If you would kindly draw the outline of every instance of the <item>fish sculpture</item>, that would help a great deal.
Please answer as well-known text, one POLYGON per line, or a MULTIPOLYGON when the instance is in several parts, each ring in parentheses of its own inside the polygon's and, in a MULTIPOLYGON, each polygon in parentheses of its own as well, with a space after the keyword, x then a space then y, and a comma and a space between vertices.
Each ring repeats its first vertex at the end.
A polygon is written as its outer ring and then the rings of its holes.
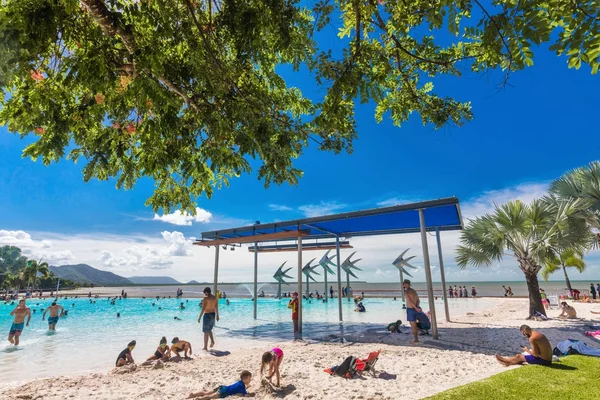
POLYGON ((288 272, 292 269, 291 267, 287 269, 284 272, 283 268, 287 261, 285 261, 277 270, 273 277, 278 283, 278 288, 277 297, 281 299, 281 285, 284 284, 290 284, 284 280, 286 279, 284 278, 292 278, 292 276, 287 275, 287 271, 288 272))
POLYGON ((337 256, 333 255, 329 258, 330 249, 321 258, 318 265, 322 267, 324 271, 323 273, 324 277, 324 292, 323 294, 326 302, 328 299, 328 288, 327 275, 330 274, 335 275, 334 271, 329 267, 331 266, 335 267, 336 263, 332 260, 337 256))
POLYGON ((358 261, 362 260, 361 259, 351 260, 351 259, 354 255, 357 252, 353 252, 341 265, 341 269, 343 270, 349 275, 357 279, 359 278, 354 274, 353 270, 357 270, 361 271, 362 270, 355 265, 358 261))
POLYGON ((311 274, 320 275, 319 273, 314 270, 318 267, 319 267, 319 264, 314 265, 311 265, 315 259, 314 257, 313 259, 308 262, 302 269, 302 273, 306 276, 307 286, 306 294, 308 295, 310 291, 309 288, 310 281, 311 279, 315 282, 317 282, 311 274))
POLYGON ((409 276, 412 277, 412 275, 411 274, 407 272, 406 267, 414 269, 416 269, 417 268, 408 262, 417 256, 413 256, 406 258, 404 258, 405 254, 411 249, 407 249, 399 255, 392 264, 393 265, 400 270, 400 272, 409 276))

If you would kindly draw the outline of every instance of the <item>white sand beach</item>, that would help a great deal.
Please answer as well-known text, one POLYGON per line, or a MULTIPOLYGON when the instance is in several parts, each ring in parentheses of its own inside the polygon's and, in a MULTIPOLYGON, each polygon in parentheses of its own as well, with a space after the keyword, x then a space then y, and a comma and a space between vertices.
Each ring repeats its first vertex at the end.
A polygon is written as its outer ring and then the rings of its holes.
MULTIPOLYGON (((252 348, 239 350, 227 349, 232 353, 221 357, 199 354, 195 360, 178 363, 166 363, 163 369, 139 368, 129 372, 126 367, 112 370, 108 365, 105 374, 43 379, 13 385, 0 390, 0 399, 145 399, 154 400, 186 398, 190 392, 231 384, 238 380, 240 371, 247 369, 255 374, 249 391, 256 393, 256 399, 354 399, 373 400, 396 399, 419 399, 464 384, 491 376, 504 370, 492 356, 496 353, 514 355, 527 340, 519 334, 518 327, 525 323, 545 334, 553 344, 568 338, 583 340, 591 346, 598 347, 594 340, 583 335, 590 325, 600 325, 600 315, 591 314, 590 310, 600 310, 600 304, 573 303, 581 319, 565 321, 556 318, 561 311, 549 310, 550 321, 526 321, 527 299, 501 299, 493 309, 455 317, 452 323, 440 323, 440 340, 423 337, 422 344, 415 346, 409 344, 411 337, 407 326, 400 335, 387 333, 384 328, 346 337, 347 343, 315 343, 289 342, 271 343, 282 348, 285 354, 282 366, 282 384, 280 389, 263 386, 258 374, 261 354, 271 347, 252 348), (382 349, 376 377, 367 375, 350 380, 330 376, 322 370, 341 363, 346 356, 352 355, 364 358, 369 352, 382 349)), ((133 356, 141 362, 146 354, 137 354, 133 356)), ((438 310, 438 314, 443 320, 443 310, 438 310)))

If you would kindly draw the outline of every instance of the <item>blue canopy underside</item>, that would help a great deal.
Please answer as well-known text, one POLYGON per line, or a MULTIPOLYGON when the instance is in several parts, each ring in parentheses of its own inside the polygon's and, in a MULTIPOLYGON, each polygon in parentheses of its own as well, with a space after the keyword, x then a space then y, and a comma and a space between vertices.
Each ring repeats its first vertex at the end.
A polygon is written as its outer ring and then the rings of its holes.
POLYGON ((257 235, 284 232, 290 232, 289 238, 281 238, 276 241, 297 239, 296 234, 291 233, 300 230, 309 232, 303 239, 315 239, 341 237, 347 238, 359 236, 367 236, 389 234, 412 233, 420 231, 419 209, 424 209, 425 224, 427 231, 438 229, 442 231, 453 230, 459 230, 463 228, 458 198, 452 197, 443 199, 354 212, 282 222, 255 225, 237 228, 206 232, 202 232, 202 241, 207 241, 219 239, 247 238, 257 235))

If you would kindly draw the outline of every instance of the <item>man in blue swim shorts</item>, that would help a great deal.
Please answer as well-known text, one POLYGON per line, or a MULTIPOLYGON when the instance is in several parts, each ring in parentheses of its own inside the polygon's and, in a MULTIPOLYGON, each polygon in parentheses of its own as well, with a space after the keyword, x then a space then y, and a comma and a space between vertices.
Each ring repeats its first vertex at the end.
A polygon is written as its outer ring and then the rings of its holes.
POLYGON ((19 344, 19 339, 22 332, 24 328, 24 326, 28 326, 31 318, 31 312, 24 299, 21 299, 18 304, 18 305, 10 314, 10 316, 14 316, 14 319, 10 329, 8 337, 8 341, 16 346, 19 344), (25 317, 28 317, 27 321, 25 324, 25 317))
POLYGON ((418 313, 422 312, 422 309, 420 307, 420 300, 418 295, 416 291, 410 287, 412 282, 406 278, 403 282, 403 286, 405 294, 406 303, 407 319, 409 321, 414 338, 411 344, 415 344, 419 342, 418 338, 417 317, 418 313))
POLYGON ((229 386, 220 386, 215 389, 207 391, 203 391, 189 394, 188 398, 199 398, 199 400, 208 400, 212 399, 225 398, 229 396, 238 395, 252 397, 255 395, 252 393, 247 393, 246 389, 249 385, 251 381, 253 375, 248 371, 243 371, 240 376, 240 380, 234 384, 229 386))
POLYGON ((524 336, 528 338, 532 348, 522 347, 523 353, 515 355, 514 357, 503 357, 497 354, 496 355, 496 359, 502 364, 506 366, 521 364, 525 363, 530 364, 544 365, 547 366, 552 364, 552 347, 545 335, 533 330, 528 325, 522 325, 519 330, 524 336))
POLYGON ((44 311, 42 320, 45 320, 45 316, 47 312, 50 312, 50 315, 48 319, 49 329, 49 330, 54 331, 56 330, 56 325, 58 321, 59 317, 59 313, 63 313, 64 312, 64 308, 56 303, 56 301, 55 301, 44 311))
POLYGON ((198 323, 202 322, 202 328, 204 335, 204 346, 203 350, 208 351, 208 344, 209 338, 211 343, 210 348, 214 347, 215 343, 212 331, 215 325, 215 321, 219 321, 218 306, 218 300, 215 296, 211 294, 211 289, 207 286, 204 290, 205 297, 202 303, 202 310, 198 319, 198 323))

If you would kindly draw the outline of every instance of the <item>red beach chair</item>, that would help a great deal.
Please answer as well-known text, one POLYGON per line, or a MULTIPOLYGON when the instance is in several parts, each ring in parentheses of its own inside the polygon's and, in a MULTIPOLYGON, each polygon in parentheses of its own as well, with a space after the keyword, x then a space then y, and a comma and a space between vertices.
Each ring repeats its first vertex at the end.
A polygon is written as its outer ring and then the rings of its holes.
POLYGON ((357 360, 357 370, 359 373, 366 372, 370 372, 374 377, 376 372, 375 367, 380 355, 381 350, 370 353, 366 359, 357 360))

